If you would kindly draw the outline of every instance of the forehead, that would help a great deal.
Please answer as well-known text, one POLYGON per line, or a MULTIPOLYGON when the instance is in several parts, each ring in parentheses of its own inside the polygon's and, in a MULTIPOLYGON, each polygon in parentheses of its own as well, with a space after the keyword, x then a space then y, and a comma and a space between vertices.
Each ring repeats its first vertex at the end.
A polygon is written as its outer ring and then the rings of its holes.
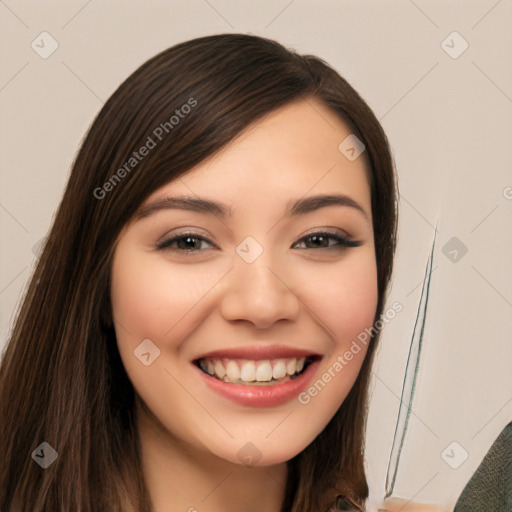
POLYGON ((349 126, 333 111, 316 99, 306 99, 287 105, 271 113, 252 125, 219 152, 153 193, 147 202, 174 194, 196 195, 220 198, 233 204, 250 202, 260 207, 270 208, 273 201, 285 201, 307 195, 337 193, 349 195, 369 208, 371 200, 364 154, 351 161, 339 147, 352 134, 349 126))

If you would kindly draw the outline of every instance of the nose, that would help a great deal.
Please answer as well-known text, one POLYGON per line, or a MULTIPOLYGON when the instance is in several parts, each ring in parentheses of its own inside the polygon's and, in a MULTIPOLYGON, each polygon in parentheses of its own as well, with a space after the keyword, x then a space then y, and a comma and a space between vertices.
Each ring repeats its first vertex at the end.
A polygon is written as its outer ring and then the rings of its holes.
POLYGON ((241 259, 235 262, 235 268, 229 273, 220 307, 222 316, 228 321, 247 321, 253 324, 256 328, 263 329, 269 328, 275 323, 281 320, 296 321, 300 310, 300 301, 293 289, 293 283, 288 282, 287 276, 275 268, 267 258, 261 257, 251 263, 247 263, 241 259))

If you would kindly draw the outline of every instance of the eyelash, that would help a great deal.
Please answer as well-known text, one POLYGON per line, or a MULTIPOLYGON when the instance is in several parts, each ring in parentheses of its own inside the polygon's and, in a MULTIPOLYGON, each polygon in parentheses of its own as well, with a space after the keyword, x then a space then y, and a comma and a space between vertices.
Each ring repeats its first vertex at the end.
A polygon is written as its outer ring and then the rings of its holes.
MULTIPOLYGON (((313 237, 327 237, 336 241, 337 244, 326 247, 321 247, 318 249, 340 249, 357 247, 363 244, 359 241, 350 240, 337 234, 325 231, 319 231, 310 233, 298 240, 296 243, 306 240, 313 237)), ((176 242, 189 238, 206 242, 214 246, 215 244, 201 235, 191 232, 187 232, 163 240, 156 245, 156 250, 170 250, 176 252, 192 253, 193 252, 201 252, 201 250, 190 250, 174 248, 171 248, 171 245, 176 242)), ((313 248, 304 248, 308 250, 313 248)))

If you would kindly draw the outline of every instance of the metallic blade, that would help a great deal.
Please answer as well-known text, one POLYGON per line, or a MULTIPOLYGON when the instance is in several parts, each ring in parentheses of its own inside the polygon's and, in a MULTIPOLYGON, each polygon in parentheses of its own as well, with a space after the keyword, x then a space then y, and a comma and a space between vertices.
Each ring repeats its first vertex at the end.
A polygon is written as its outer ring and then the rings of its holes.
POLYGON ((386 478, 386 498, 391 496, 395 484, 400 458, 406 435, 414 397, 416 382, 423 342, 423 337, 427 314, 427 309, 429 296, 434 254, 434 249, 436 241, 437 229, 437 224, 430 254, 428 259, 415 323, 412 336, 405 372, 401 397, 401 403, 397 420, 395 431, 386 478))

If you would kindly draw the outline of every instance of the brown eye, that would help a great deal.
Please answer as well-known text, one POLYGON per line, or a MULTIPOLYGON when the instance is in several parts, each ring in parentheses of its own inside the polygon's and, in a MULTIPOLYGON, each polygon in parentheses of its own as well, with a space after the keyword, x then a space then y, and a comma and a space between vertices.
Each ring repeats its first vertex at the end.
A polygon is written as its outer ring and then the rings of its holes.
POLYGON ((190 252, 196 252, 204 250, 203 242, 210 245, 214 246, 214 244, 205 238, 193 233, 185 233, 165 239, 157 244, 156 248, 159 250, 168 249, 175 251, 190 252))
POLYGON ((297 247, 297 243, 305 242, 305 246, 297 248, 314 249, 325 249, 351 247, 357 247, 361 245, 361 242, 351 240, 333 233, 321 232, 312 233, 300 239, 293 247, 297 247), (334 240, 334 244, 330 242, 334 240))

